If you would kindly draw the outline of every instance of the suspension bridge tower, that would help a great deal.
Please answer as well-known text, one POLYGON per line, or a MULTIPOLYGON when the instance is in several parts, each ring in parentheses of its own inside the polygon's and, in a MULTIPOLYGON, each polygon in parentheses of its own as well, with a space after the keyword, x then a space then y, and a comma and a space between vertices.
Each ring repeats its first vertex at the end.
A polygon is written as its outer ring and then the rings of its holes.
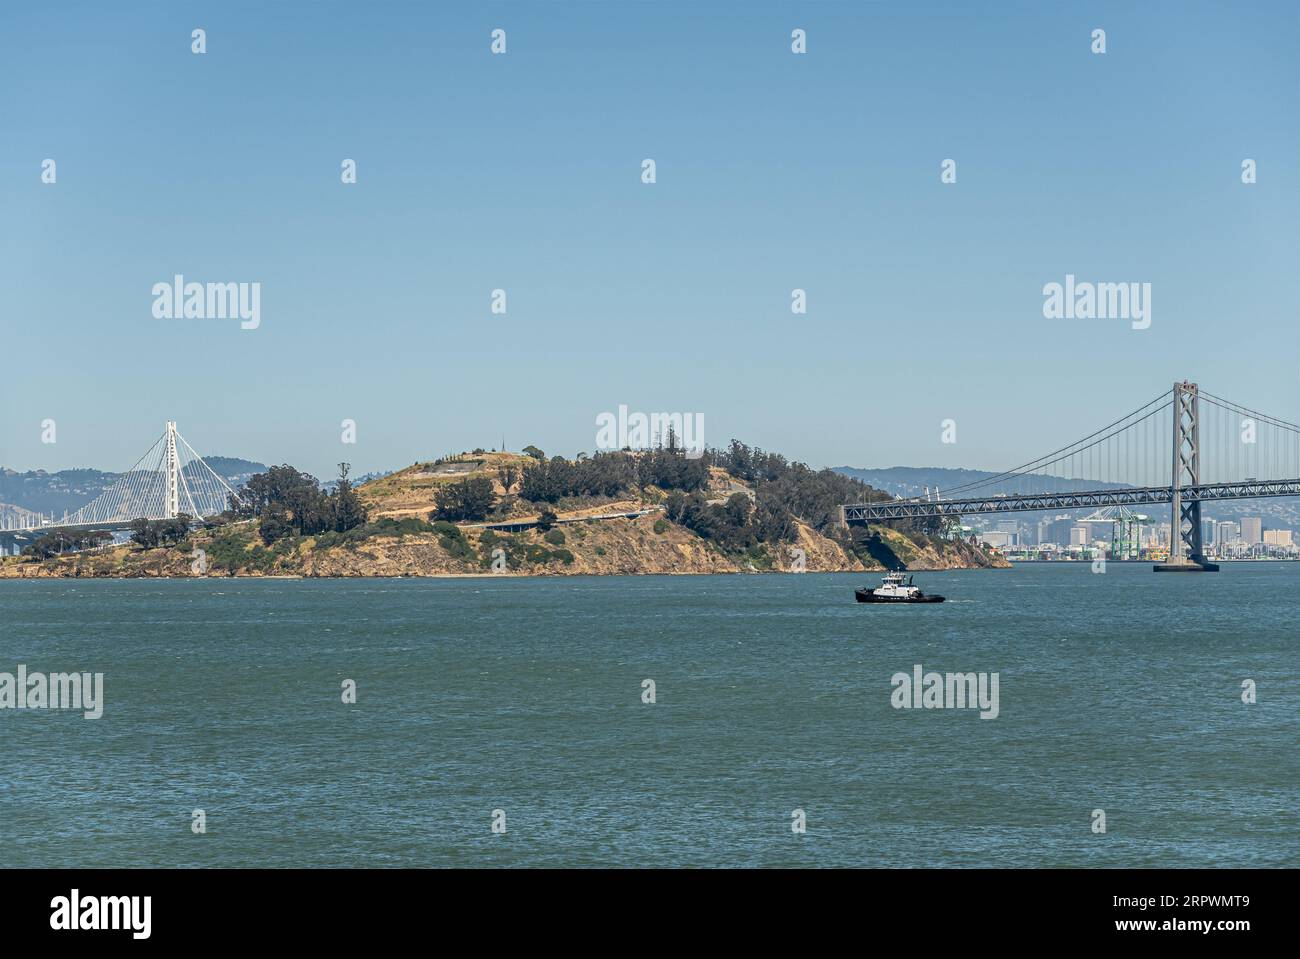
POLYGON ((1199 395, 1198 384, 1184 382, 1174 384, 1172 399, 1173 443, 1170 555, 1168 562, 1154 566, 1155 572, 1218 572, 1218 565, 1206 561, 1203 552, 1200 495, 1187 499, 1184 495, 1184 489, 1200 486, 1200 462, 1199 395))

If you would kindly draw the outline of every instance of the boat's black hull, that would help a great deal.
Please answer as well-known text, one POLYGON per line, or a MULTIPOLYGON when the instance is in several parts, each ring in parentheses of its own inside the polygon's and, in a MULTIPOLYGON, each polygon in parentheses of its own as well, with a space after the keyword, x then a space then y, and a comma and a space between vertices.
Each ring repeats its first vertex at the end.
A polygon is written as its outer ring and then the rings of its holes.
POLYGON ((920 594, 914 597, 902 597, 880 596, 876 595, 874 589, 855 589, 855 599, 860 603, 901 604, 926 603, 940 603, 944 601, 944 597, 940 595, 934 595, 920 594))

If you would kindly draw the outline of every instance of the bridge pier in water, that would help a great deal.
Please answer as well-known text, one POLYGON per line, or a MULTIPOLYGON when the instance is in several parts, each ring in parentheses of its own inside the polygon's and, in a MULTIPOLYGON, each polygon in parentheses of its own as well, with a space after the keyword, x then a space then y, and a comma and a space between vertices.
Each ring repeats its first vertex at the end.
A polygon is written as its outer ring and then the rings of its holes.
POLYGON ((1168 562, 1154 565, 1153 572, 1218 572, 1218 565, 1207 561, 1203 552, 1201 517, 1201 502, 1199 497, 1184 499, 1184 489, 1194 490, 1200 487, 1199 390, 1197 384, 1184 382, 1174 384, 1172 401, 1173 425, 1173 456, 1170 551, 1168 562))

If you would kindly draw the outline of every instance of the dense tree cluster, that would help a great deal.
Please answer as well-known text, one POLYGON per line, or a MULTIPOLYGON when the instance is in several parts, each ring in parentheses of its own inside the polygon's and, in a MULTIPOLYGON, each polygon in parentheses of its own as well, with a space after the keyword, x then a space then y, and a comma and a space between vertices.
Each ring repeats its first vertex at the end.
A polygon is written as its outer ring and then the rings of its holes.
POLYGON ((826 469, 814 470, 802 463, 791 463, 782 456, 732 440, 727 450, 710 450, 707 458, 710 462, 751 485, 757 495, 753 520, 758 527, 760 541, 786 540, 793 536, 795 518, 823 533, 830 533, 838 522, 841 504, 890 498, 860 481, 826 469))
POLYGON ((471 477, 439 487, 435 493, 436 508, 430 515, 430 519, 454 522, 475 522, 485 520, 495 506, 496 497, 492 481, 485 477, 471 477))
POLYGON ((92 548, 112 541, 112 534, 105 531, 86 531, 59 528, 44 534, 22 550, 23 555, 43 560, 66 553, 92 548))
MULTIPOLYGON (((568 460, 559 456, 542 458, 524 470, 519 488, 520 498, 538 503, 554 503, 564 497, 615 496, 633 489, 652 486, 671 491, 666 503, 667 517, 728 549, 747 549, 762 543, 787 542, 796 537, 796 520, 848 542, 849 536, 837 527, 841 504, 888 499, 887 495, 853 478, 828 470, 815 470, 776 454, 732 440, 728 448, 708 450, 702 457, 688 458, 671 438, 666 446, 641 453, 611 452, 568 460), (750 486, 755 495, 734 494, 724 502, 708 502, 709 466, 719 467, 750 486)), ((938 533, 937 523, 898 524, 907 532, 938 533)))
POLYGON ((791 469, 791 465, 783 456, 773 453, 768 453, 757 447, 750 447, 733 439, 726 450, 710 450, 708 456, 712 465, 720 467, 738 479, 747 483, 754 483, 779 479, 791 469))
MULTIPOLYGON (((784 457, 733 440, 726 450, 710 450, 704 459, 750 485, 756 494, 752 509, 744 511, 734 495, 724 504, 706 504, 704 496, 668 498, 668 517, 727 548, 749 547, 757 543, 790 541, 796 534, 796 519, 821 533, 848 541, 852 536, 837 528, 841 504, 887 500, 890 496, 859 481, 828 469, 814 470, 804 464, 788 462, 784 457)), ((943 526, 938 519, 894 523, 906 533, 938 534, 943 526)))
POLYGON ((814 471, 802 463, 791 464, 778 478, 760 481, 754 486, 760 502, 773 509, 777 509, 801 520, 820 532, 827 532, 839 522, 839 506, 846 503, 863 502, 882 496, 861 482, 826 469, 814 471))
POLYGON ((709 462, 704 456, 690 457, 680 448, 672 444, 670 435, 670 445, 645 452, 636 457, 637 481, 640 486, 655 486, 662 489, 689 492, 706 489, 709 478, 709 462))
POLYGON ((184 540, 188 535, 193 518, 183 513, 172 519, 150 520, 141 518, 132 521, 130 525, 132 542, 147 549, 163 546, 172 546, 184 540))
POLYGON ((591 458, 581 457, 572 461, 560 456, 542 459, 524 469, 519 488, 519 497, 534 502, 554 503, 564 496, 614 496, 631 487, 636 481, 635 463, 629 455, 618 453, 598 453, 591 458))
POLYGON ((744 549, 761 542, 756 526, 750 521, 753 510, 749 497, 743 493, 734 493, 723 503, 709 503, 704 495, 699 493, 689 495, 674 490, 665 501, 665 513, 668 519, 693 531, 702 537, 713 541, 725 549, 744 549))
POLYGON ((637 454, 626 452, 599 452, 590 457, 579 455, 574 461, 558 456, 539 460, 524 470, 519 489, 520 498, 535 502, 555 503, 564 496, 616 496, 637 487, 655 486, 662 489, 692 491, 705 488, 708 480, 708 465, 703 458, 690 459, 679 449, 660 448, 637 454))
POLYGON ((520 472, 517 466, 511 463, 507 463, 498 467, 497 472, 498 478, 502 485, 504 491, 508 494, 520 477, 520 472))
POLYGON ((287 465, 275 466, 250 478, 240 493, 241 503, 240 516, 259 518, 259 533, 267 545, 289 535, 312 535, 329 531, 344 532, 367 522, 367 511, 348 478, 351 465, 341 462, 339 479, 331 493, 325 493, 315 478, 287 465))

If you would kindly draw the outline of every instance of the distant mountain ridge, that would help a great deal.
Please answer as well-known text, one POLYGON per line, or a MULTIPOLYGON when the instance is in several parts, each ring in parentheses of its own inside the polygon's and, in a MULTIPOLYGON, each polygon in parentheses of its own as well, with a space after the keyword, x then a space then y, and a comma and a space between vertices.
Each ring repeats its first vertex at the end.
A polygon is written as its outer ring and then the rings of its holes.
MULTIPOLYGON (((1001 474, 993 472, 960 468, 918 467, 895 467, 879 469, 870 469, 843 466, 831 468, 835 472, 857 479, 897 497, 923 497, 928 489, 932 494, 937 487, 942 495, 953 489, 988 480, 1001 474)), ((1088 489, 1122 488, 1125 484, 1072 479, 1044 474, 1030 474, 1023 478, 1019 477, 990 484, 971 494, 976 495, 1017 492, 1026 489, 1025 480, 1030 480, 1035 491, 1058 492, 1088 489)))

